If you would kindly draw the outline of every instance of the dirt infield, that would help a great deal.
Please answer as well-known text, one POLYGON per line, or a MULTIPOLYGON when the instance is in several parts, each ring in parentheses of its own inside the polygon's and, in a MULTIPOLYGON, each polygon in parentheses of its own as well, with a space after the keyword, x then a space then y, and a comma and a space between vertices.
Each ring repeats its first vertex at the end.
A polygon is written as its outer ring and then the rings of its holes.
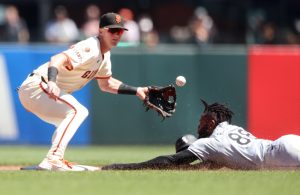
POLYGON ((0 171, 11 171, 20 170, 21 166, 16 166, 10 165, 2 166, 4 165, 0 166, 0 171))
MULTIPOLYGON (((226 171, 230 170, 235 171, 232 169, 226 168, 224 167, 217 169, 202 168, 198 168, 194 167, 196 168, 191 168, 169 169, 170 170, 180 170, 185 171, 189 170, 202 171, 212 170, 221 171, 226 171)), ((23 166, 11 165, 0 165, 0 171, 14 171, 21 170, 21 167, 23 166)), ((261 169, 256 171, 269 170, 289 170, 300 171, 300 168, 295 167, 291 167, 291 168, 285 167, 286 168, 281 168, 265 169, 261 169)), ((101 171, 101 170, 102 169, 98 170, 101 171)), ((100 167, 101 169, 101 166, 100 167)))
MULTIPOLYGON (((0 171, 12 171, 21 170, 22 166, 24 168, 24 166, 10 165, 0 165, 0 171)), ((27 168, 32 167, 37 167, 35 166, 30 166, 27 168)), ((27 169, 28 170, 37 170, 35 169, 27 169)), ((80 165, 83 166, 85 165, 80 165)), ((97 171, 99 171, 98 169, 97 171)), ((26 168, 26 165, 25 167, 26 168)))

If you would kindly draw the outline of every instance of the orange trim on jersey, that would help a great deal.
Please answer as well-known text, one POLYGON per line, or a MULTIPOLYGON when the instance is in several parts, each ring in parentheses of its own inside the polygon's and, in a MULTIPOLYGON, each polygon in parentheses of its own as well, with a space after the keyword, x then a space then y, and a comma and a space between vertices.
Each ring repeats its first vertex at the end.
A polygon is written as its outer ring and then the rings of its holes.
MULTIPOLYGON (((74 116, 73 117, 70 122, 69 122, 62 135, 54 151, 53 152, 53 156, 55 153, 55 151, 56 153, 58 149, 67 130, 70 125, 75 117, 77 113, 77 112, 76 108, 69 103, 65 100, 60 98, 60 97, 57 96, 57 99, 61 101, 71 107, 75 112, 74 116)), ((39 85, 40 87, 44 92, 44 93, 49 94, 46 90, 42 85, 42 81, 39 85)))
POLYGON ((70 71, 73 70, 73 67, 71 63, 70 59, 68 55, 64 53, 61 53, 66 56, 68 64, 68 66, 65 66, 66 69, 70 71))
POLYGON ((95 77, 95 79, 107 79, 113 76, 111 74, 110 76, 102 77, 95 77))

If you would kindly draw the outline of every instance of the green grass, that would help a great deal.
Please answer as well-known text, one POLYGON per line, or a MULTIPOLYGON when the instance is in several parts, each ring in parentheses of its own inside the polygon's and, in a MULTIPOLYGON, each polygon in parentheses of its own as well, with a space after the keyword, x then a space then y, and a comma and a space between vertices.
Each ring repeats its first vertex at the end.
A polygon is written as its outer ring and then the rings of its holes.
MULTIPOLYGON (((99 165, 103 165, 115 162, 134 162, 148 159, 159 155, 166 154, 170 154, 174 152, 172 147, 168 146, 156 146, 158 147, 150 146, 99 146, 81 147, 69 146, 65 154, 65 157, 67 160, 77 162, 83 164, 99 165)), ((0 146, 0 165, 27 165, 38 164, 45 156, 49 148, 40 146, 0 146)))
MULTIPOLYGON (((0 194, 40 194, 44 195, 49 194, 68 194, 77 195, 81 194, 118 195, 158 195, 163 194, 182 195, 203 194, 216 195, 214 194, 227 195, 239 194, 246 195, 252 195, 256 194, 269 195, 279 195, 286 194, 293 195, 300 194, 300 171, 233 171, 229 170, 211 171, 149 171, 113 171, 91 172, 66 172, 28 171, 0 171, 0 194)), ((83 164, 100 165, 118 162, 136 162, 146 160, 162 154, 168 154, 173 152, 173 147, 165 146, 116 146, 112 147, 106 146, 100 146, 98 147, 69 147, 66 154, 66 158, 83 164)), ((28 165, 37 164, 44 156, 48 149, 47 147, 15 146, 0 146, 0 165, 28 165)))

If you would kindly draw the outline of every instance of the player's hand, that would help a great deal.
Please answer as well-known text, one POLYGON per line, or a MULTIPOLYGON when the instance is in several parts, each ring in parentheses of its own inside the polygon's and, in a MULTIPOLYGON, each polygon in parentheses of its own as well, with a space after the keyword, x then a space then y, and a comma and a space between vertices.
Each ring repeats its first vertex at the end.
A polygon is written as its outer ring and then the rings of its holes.
POLYGON ((48 82, 48 86, 47 90, 49 98, 56 100, 57 100, 58 97, 60 93, 60 89, 55 82, 51 81, 48 82))
POLYGON ((148 92, 148 87, 139 87, 138 86, 136 95, 142 100, 144 100, 146 96, 146 95, 148 92))

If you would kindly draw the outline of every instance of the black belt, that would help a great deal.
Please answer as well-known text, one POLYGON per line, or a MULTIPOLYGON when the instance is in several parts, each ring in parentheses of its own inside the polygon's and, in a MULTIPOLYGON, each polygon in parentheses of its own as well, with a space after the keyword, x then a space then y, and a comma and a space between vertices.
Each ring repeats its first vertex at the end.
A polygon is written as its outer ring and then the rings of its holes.
MULTIPOLYGON (((47 82, 43 76, 41 76, 41 78, 42 82, 47 83, 47 82)), ((31 77, 35 75, 35 73, 30 73, 28 77, 31 77)))
MULTIPOLYGON (((41 78, 42 82, 46 83, 47 85, 47 83, 43 76, 41 76, 41 78)), ((31 77, 35 75, 35 73, 31 73, 27 76, 30 77, 31 77)), ((16 88, 17 93, 18 92, 20 88, 20 86, 16 88)))

